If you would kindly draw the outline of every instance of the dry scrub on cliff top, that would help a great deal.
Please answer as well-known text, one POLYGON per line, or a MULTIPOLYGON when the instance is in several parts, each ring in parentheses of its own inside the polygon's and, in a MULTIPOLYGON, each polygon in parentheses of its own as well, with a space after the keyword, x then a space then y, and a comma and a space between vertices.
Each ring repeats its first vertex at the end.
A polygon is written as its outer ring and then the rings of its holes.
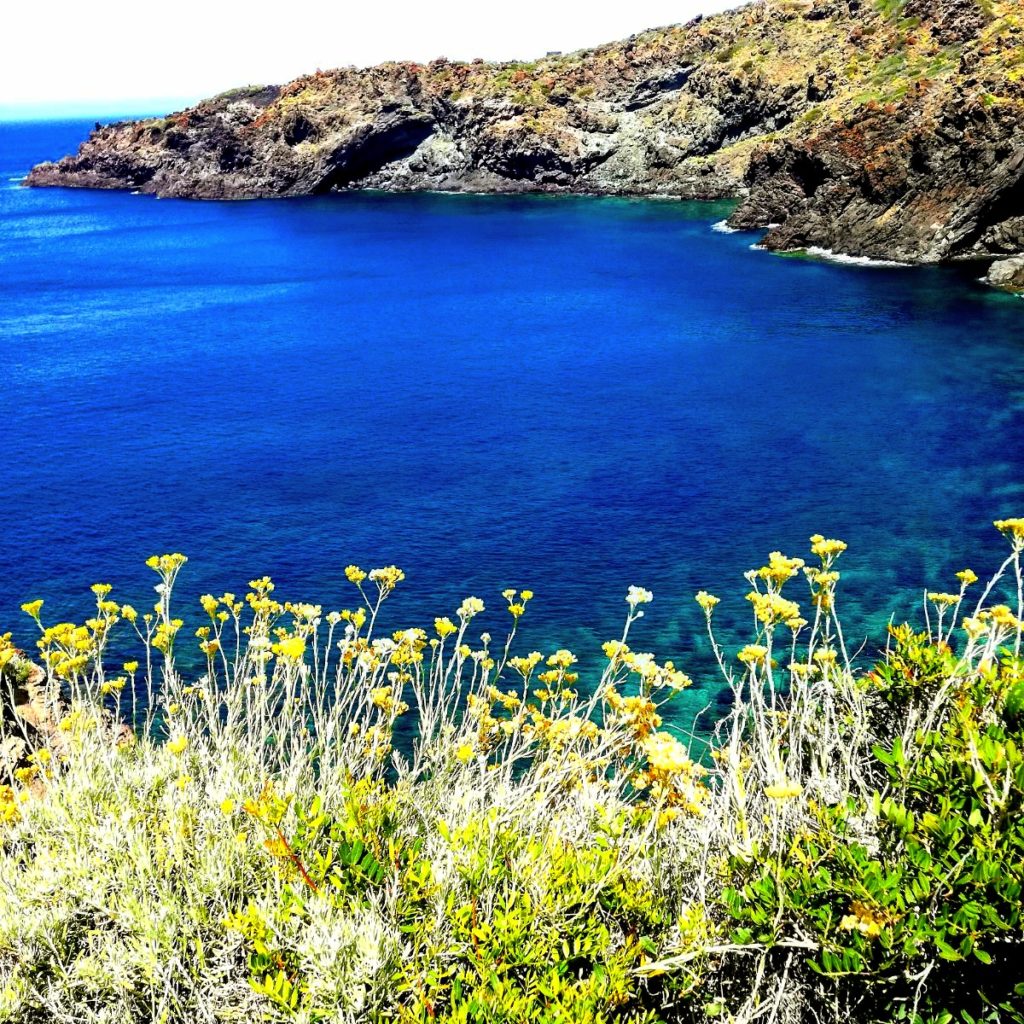
MULTIPOLYGON (((998 522, 1012 551, 978 600, 976 574, 964 569, 953 591, 927 594, 923 632, 893 627, 884 655, 869 672, 852 665, 836 610, 841 542, 814 536, 808 562, 776 553, 747 576, 755 636, 736 653, 713 639, 714 595, 699 593, 715 655, 735 700, 703 765, 662 720, 663 705, 690 682, 678 666, 633 649, 648 591, 629 588, 623 634, 603 647, 608 663, 596 686, 582 686, 570 651, 516 653, 516 625, 529 608, 530 591, 506 590, 509 638, 498 642, 473 628, 484 603, 473 596, 431 626, 376 636, 377 611, 404 579, 400 569, 345 569, 357 604, 340 614, 277 599, 270 579, 254 580, 245 597, 204 595, 198 640, 207 670, 185 680, 174 659, 187 640, 171 601, 184 556, 154 557, 158 598, 153 612, 138 613, 97 584, 95 613, 86 623, 47 625, 42 602, 30 602, 57 726, 10 773, 0 795, 0 1020, 21 1022, 374 1021, 1021 1021, 1021 886, 1024 879, 1024 684, 1021 660, 1023 519, 998 522), (137 738, 116 733, 118 719, 132 722, 137 738)), ((0 645, 0 665, 10 681, 25 663, 6 638, 0 645)))

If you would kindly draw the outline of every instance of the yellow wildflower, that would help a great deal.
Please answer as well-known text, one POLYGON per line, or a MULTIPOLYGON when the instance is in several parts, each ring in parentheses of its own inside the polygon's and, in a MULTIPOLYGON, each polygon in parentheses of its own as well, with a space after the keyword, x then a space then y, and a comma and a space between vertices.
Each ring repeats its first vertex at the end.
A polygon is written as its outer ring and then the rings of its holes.
POLYGON ((306 647, 306 643, 304 639, 300 637, 286 637, 273 647, 274 652, 280 656, 294 661, 298 661, 302 659, 305 653, 306 647))
POLYGON ((821 534, 815 534, 810 539, 812 553, 827 561, 847 550, 847 544, 841 540, 824 538, 821 534))
POLYGON ((533 651, 524 657, 512 657, 509 661, 509 665, 522 676, 525 680, 542 659, 541 653, 537 651, 533 651))
POLYGON ((555 668, 566 669, 576 662, 577 658, 571 651, 564 649, 560 649, 547 658, 547 664, 555 668))
POLYGON ((398 583, 405 579, 405 573, 395 565, 385 567, 374 569, 369 572, 369 577, 378 587, 381 593, 387 593, 394 589, 398 583))
POLYGON ((1006 605, 998 605, 990 608, 991 619, 997 625, 1014 629, 1018 628, 1021 624, 1016 617, 1006 605))
POLYGON ((896 920, 895 915, 869 907, 860 901, 854 901, 851 905, 851 912, 843 916, 840 923, 840 928, 848 931, 857 931, 869 938, 876 938, 881 934, 882 928, 893 924, 896 920))
POLYGON ((620 641, 608 641, 602 645, 602 649, 608 660, 613 662, 622 659, 630 653, 630 648, 625 644, 620 641))
POLYGON ((769 564, 757 570, 757 575, 763 579, 772 581, 780 585, 795 575, 797 571, 805 565, 804 560, 799 558, 790 558, 775 550, 769 554, 769 564))
POLYGON ((987 631, 987 624, 978 617, 964 617, 961 624, 963 628, 971 639, 976 639, 987 631))
POLYGON ((146 566, 164 575, 171 575, 177 572, 187 561, 187 557, 180 553, 173 553, 156 556, 152 556, 146 560, 146 566))
POLYGON ((837 582, 840 578, 840 573, 835 571, 825 572, 810 570, 810 578, 813 583, 821 587, 827 587, 837 582))
POLYGON ((19 821, 21 816, 15 801, 16 800, 14 791, 9 785, 0 785, 0 823, 10 824, 19 821))
POLYGON ((675 807, 668 807, 659 812, 656 825, 659 830, 663 829, 678 817, 680 811, 675 807))
POLYGON ((778 593, 771 593, 763 594, 756 591, 747 594, 747 600, 751 602, 754 608, 756 618, 767 625, 771 625, 778 621, 792 620, 799 617, 799 605, 795 602, 782 598, 778 593))
POLYGON ((1018 518, 1001 519, 994 522, 996 529, 1009 539, 1015 549, 1024 549, 1024 518, 1018 518))
POLYGON ((457 615, 462 619, 467 620, 484 611, 484 604, 482 600, 471 595, 464 600, 457 610, 457 615))
POLYGON ((765 646, 757 644, 748 644, 741 649, 737 655, 738 660, 748 665, 763 664, 766 660, 768 652, 765 646))
POLYGON ((446 617, 439 617, 434 620, 435 631, 443 639, 457 632, 458 627, 454 624, 450 618, 446 617))
POLYGON ((660 772, 672 773, 690 770, 693 765, 687 748, 668 732, 658 732, 646 738, 644 742, 644 748, 650 766, 660 772))
POLYGON ((798 782, 787 780, 764 787, 765 795, 774 800, 781 801, 798 797, 803 792, 803 788, 798 782))
POLYGON ((632 608, 636 608, 638 605, 653 602, 653 593, 649 590, 639 587, 630 585, 625 600, 632 608))

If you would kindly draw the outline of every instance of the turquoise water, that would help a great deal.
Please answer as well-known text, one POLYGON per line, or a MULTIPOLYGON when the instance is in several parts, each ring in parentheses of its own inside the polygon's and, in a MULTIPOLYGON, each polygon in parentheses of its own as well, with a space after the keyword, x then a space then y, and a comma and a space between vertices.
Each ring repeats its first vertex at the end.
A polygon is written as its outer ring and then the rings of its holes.
POLYGON ((571 646, 586 663, 621 626, 628 584, 648 586, 656 597, 635 633, 636 645, 696 669, 694 706, 717 695, 692 594, 703 587, 724 595, 723 623, 745 613, 743 572, 775 548, 798 554, 817 530, 849 541, 843 599, 853 637, 875 643, 888 616, 912 614, 923 587, 946 587, 965 564, 984 575, 1003 553, 991 519, 1024 512, 1024 304, 977 285, 978 270, 867 268, 773 256, 750 248, 758 236, 713 232, 727 206, 607 199, 357 195, 273 202, 195 203, 112 193, 20 189, 15 181, 33 162, 72 150, 87 124, 0 125, 0 481, 0 626, 30 640, 19 602, 44 596, 50 618, 84 615, 92 581, 110 581, 124 600, 149 601, 148 554, 177 549, 190 555, 181 593, 240 591, 251 576, 270 572, 284 597, 336 607, 353 602, 341 573, 347 563, 401 565, 409 578, 391 602, 393 624, 425 624, 474 593, 489 604, 480 626, 498 636, 506 625, 501 589, 530 586, 537 594, 522 627, 526 647, 571 646))

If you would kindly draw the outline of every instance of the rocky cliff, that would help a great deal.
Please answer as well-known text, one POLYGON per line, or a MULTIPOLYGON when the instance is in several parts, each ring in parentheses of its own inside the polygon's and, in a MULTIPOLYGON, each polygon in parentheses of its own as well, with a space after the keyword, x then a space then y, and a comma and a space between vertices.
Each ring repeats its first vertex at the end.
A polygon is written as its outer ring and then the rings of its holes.
POLYGON ((165 118, 98 126, 76 155, 34 167, 27 184, 132 189, 164 196, 217 199, 307 195, 354 188, 585 192, 602 194, 741 198, 734 225, 769 229, 765 244, 776 249, 818 246, 844 252, 925 262, 964 257, 992 257, 1024 251, 1024 0, 762 0, 731 12, 641 34, 622 42, 528 63, 390 63, 371 68, 318 71, 286 85, 236 89, 165 118))

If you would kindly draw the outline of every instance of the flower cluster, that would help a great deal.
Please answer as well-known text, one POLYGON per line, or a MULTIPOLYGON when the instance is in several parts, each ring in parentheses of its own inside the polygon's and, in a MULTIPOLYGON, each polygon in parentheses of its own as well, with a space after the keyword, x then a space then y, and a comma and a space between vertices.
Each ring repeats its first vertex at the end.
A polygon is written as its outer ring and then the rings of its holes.
POLYGON ((995 521, 994 524, 997 530, 1009 539, 1015 551, 1024 551, 1024 517, 1018 517, 999 520, 995 521))
POLYGON ((843 916, 840 922, 840 929, 847 931, 856 931, 870 939, 878 938, 882 933, 883 929, 889 927, 898 920, 896 915, 871 907, 860 901, 853 901, 849 913, 843 916))
POLYGON ((705 769, 691 760, 687 748, 668 732, 656 732, 646 737, 641 746, 645 761, 634 778, 634 785, 647 793, 659 812, 658 823, 661 827, 675 819, 681 811, 699 816, 711 794, 702 780, 707 773, 705 769))

